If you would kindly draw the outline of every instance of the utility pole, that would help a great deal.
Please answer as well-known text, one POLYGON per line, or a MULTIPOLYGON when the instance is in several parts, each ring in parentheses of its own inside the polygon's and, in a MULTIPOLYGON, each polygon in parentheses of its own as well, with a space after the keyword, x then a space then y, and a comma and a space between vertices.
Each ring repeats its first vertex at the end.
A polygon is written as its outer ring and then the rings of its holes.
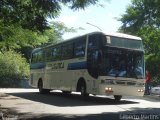
POLYGON ((102 29, 95 25, 88 22, 86 24, 90 25, 97 28, 98 30, 102 31, 102 29))

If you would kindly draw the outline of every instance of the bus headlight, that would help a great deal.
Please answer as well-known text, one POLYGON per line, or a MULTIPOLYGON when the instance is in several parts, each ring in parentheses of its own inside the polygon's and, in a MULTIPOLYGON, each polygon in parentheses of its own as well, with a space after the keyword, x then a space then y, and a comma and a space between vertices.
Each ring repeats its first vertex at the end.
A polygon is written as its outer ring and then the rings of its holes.
POLYGON ((110 87, 106 87, 105 90, 105 92, 109 93, 107 92, 113 92, 113 89, 110 87))
POLYGON ((109 88, 109 91, 112 91, 112 88, 109 88))
POLYGON ((138 89, 138 92, 144 92, 144 90, 142 89, 138 89))
POLYGON ((109 90, 108 86, 106 89, 105 87, 105 91, 108 91, 109 90))

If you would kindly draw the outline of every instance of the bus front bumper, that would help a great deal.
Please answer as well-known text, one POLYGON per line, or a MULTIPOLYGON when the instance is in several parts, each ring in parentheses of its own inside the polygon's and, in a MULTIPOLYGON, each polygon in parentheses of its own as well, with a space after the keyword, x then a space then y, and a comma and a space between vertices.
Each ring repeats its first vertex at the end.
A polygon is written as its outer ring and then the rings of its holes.
POLYGON ((99 94, 104 95, 115 95, 130 96, 143 96, 144 94, 144 87, 140 86, 141 87, 137 86, 133 86, 119 85, 110 85, 100 84, 99 89, 99 94))

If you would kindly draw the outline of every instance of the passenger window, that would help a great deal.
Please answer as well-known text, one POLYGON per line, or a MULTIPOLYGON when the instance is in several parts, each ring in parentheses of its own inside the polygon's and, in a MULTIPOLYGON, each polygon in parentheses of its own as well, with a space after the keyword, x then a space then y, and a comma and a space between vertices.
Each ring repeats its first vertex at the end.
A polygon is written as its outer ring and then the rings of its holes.
POLYGON ((53 61, 56 60, 57 52, 57 48, 53 48, 52 51, 52 59, 53 61))
POLYGON ((41 49, 41 51, 36 52, 32 54, 32 61, 30 62, 34 63, 41 62, 44 60, 44 53, 41 49))
POLYGON ((44 52, 42 51, 40 51, 37 53, 38 57, 38 62, 42 62, 44 59, 44 52))
POLYGON ((62 46, 62 53, 63 59, 71 59, 73 56, 73 43, 69 43, 62 46))
POLYGON ((89 36, 88 49, 98 49, 99 47, 100 36, 98 35, 92 35, 90 36, 89 36))
POLYGON ((84 57, 85 53, 86 41, 85 37, 83 38, 82 38, 76 42, 75 41, 74 50, 74 56, 77 57, 84 57))
POLYGON ((33 52, 32 57, 31 63, 35 63, 37 58, 37 56, 35 52, 34 54, 33 52))
POLYGON ((52 59, 52 53, 51 48, 48 48, 44 51, 46 51, 45 55, 46 57, 46 61, 51 61, 52 59))
POLYGON ((52 59, 55 60, 60 60, 61 59, 62 51, 61 46, 58 46, 52 49, 52 59))

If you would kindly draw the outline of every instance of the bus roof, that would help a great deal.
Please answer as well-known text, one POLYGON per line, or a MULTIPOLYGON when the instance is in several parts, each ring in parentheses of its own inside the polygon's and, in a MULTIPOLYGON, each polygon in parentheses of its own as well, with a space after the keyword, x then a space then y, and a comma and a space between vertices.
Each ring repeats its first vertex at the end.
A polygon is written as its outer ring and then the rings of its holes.
POLYGON ((104 33, 105 35, 117 37, 124 38, 132 39, 137 40, 143 40, 139 37, 127 34, 121 33, 104 33))
MULTIPOLYGON (((102 34, 103 35, 117 37, 124 38, 136 40, 143 40, 139 37, 127 34, 121 33, 109 33, 101 32, 97 31, 99 32, 93 32, 78 36, 68 39, 67 39, 56 44, 53 44, 42 47, 43 48, 49 47, 63 43, 71 41, 77 38, 78 38, 89 35, 98 34, 102 34)), ((35 50, 31 52, 36 52, 40 50, 42 48, 38 48, 34 49, 35 50)))
POLYGON ((109 32, 111 33, 107 32, 93 32, 79 36, 68 39, 63 42, 67 41, 77 38, 88 35, 97 34, 103 34, 103 35, 117 37, 124 38, 138 40, 143 40, 139 37, 127 34, 121 33, 115 32, 117 33, 113 33, 109 32))

